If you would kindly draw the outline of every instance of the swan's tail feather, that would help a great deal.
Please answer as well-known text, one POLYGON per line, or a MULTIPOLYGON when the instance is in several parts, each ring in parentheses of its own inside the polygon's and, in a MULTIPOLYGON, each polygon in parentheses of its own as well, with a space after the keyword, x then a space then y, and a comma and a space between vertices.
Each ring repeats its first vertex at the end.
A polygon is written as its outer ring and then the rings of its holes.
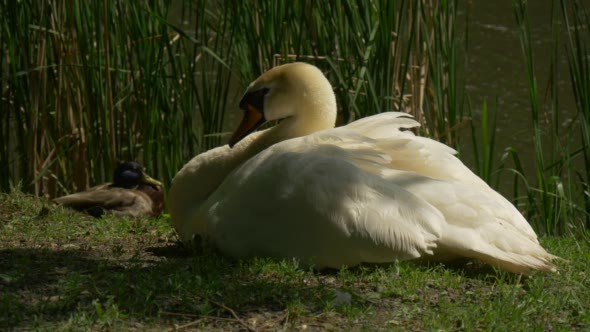
POLYGON ((466 250, 461 250, 455 247, 441 245, 436 249, 434 261, 449 261, 460 257, 464 257, 474 259, 512 273, 528 275, 536 271, 553 272, 557 272, 557 267, 554 262, 559 261, 566 261, 558 257, 547 252, 539 245, 536 251, 526 253, 521 253, 509 252, 496 248, 489 247, 485 250, 476 249, 466 250))
POLYGON ((507 271, 515 273, 528 275, 535 271, 556 272, 558 267, 552 262, 560 258, 545 252, 544 255, 522 255, 509 253, 505 253, 502 255, 493 256, 480 253, 474 253, 474 258, 475 258, 483 262, 507 271))

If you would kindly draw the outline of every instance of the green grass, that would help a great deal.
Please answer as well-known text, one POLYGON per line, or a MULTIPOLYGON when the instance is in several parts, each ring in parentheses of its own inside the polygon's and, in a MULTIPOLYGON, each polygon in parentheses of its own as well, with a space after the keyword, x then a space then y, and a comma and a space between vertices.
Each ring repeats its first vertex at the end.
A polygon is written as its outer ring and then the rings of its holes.
POLYGON ((590 290, 590 243, 572 238, 544 238, 543 243, 549 251, 570 261, 561 264, 559 273, 539 274, 523 278, 474 264, 450 267, 442 265, 427 266, 404 262, 397 264, 320 272, 298 268, 297 262, 260 259, 233 261, 213 253, 192 255, 179 244, 167 219, 140 220, 108 218, 98 220, 67 210, 50 206, 43 200, 15 191, 0 196, 0 329, 12 327, 24 330, 109 330, 228 329, 276 330, 281 328, 418 330, 512 330, 521 331, 560 330, 582 330, 590 328, 590 290))

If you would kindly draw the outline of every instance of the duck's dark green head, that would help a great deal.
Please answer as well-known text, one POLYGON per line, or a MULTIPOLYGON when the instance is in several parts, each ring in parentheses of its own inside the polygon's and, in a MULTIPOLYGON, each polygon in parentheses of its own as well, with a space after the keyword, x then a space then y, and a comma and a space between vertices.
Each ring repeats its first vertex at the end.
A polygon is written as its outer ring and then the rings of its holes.
POLYGON ((143 167, 139 163, 132 161, 125 161, 123 162, 118 162, 118 164, 114 171, 113 180, 113 186, 117 187, 128 188, 132 188, 136 187, 141 184, 146 184, 158 187, 162 187, 162 183, 152 178, 148 175, 144 173, 143 167))

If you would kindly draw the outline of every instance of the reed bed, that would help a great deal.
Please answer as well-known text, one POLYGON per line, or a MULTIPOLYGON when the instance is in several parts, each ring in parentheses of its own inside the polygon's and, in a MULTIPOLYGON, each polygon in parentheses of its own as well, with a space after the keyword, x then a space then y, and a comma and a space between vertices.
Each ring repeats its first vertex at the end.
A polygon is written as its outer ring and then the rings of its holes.
MULTIPOLYGON (((573 175, 572 183, 578 184, 574 191, 583 193, 582 205, 576 208, 586 213, 581 216, 586 229, 590 229, 590 190, 588 186, 590 182, 590 19, 588 10, 581 1, 570 2, 562 0, 561 5, 563 20, 567 32, 566 49, 568 59, 570 80, 576 104, 577 115, 580 119, 581 126, 582 148, 572 152, 570 158, 579 158, 580 154, 583 161, 583 169, 574 169, 570 171, 573 175)), ((569 160, 565 160, 565 165, 569 165, 569 160)), ((568 191, 573 190, 568 187, 568 191)))
POLYGON ((554 234, 578 233, 589 227, 588 220, 589 213, 587 183, 588 162, 579 163, 579 155, 587 156, 589 146, 585 140, 588 120, 584 112, 584 105, 590 98, 589 90, 585 90, 588 80, 588 56, 587 49, 590 45, 590 36, 587 32, 590 25, 586 9, 581 1, 552 1, 552 18, 553 42, 551 59, 549 64, 551 75, 543 96, 539 90, 539 83, 535 74, 537 64, 533 50, 526 1, 518 0, 514 2, 514 14, 519 29, 524 69, 524 76, 528 85, 535 169, 527 172, 522 166, 518 153, 513 150, 508 151, 515 167, 508 169, 515 174, 514 181, 514 197, 522 197, 521 205, 530 222, 542 233, 554 234), (568 59, 571 87, 576 103, 574 119, 565 129, 561 128, 559 96, 557 89, 557 78, 565 73, 559 73, 557 60, 561 52, 566 52, 568 59), (524 183, 525 191, 519 191, 518 183, 524 183), (564 46, 561 42, 562 35, 566 37, 567 41, 564 46), (582 135, 577 135, 576 131, 581 131, 582 135))
MULTIPOLYGON (((0 119, 0 188, 5 191, 20 183, 23 190, 50 197, 77 190, 109 179, 115 159, 136 159, 143 163, 151 174, 169 184, 176 171, 195 154, 223 143, 229 114, 236 111, 236 98, 250 80, 274 65, 294 61, 312 62, 324 70, 333 84, 339 103, 339 122, 344 123, 378 112, 401 109, 413 114, 423 124, 422 133, 454 146, 466 136, 459 131, 467 124, 471 127, 477 173, 494 186, 505 173, 513 177, 513 198, 541 233, 560 234, 574 230, 581 232, 590 227, 588 184, 590 180, 590 90, 588 16, 581 0, 554 1, 555 54, 567 52, 578 121, 568 130, 579 131, 582 142, 546 144, 539 123, 547 111, 541 107, 535 74, 535 59, 530 46, 526 2, 514 1, 515 25, 520 27, 525 71, 523 78, 529 83, 532 129, 534 137, 535 170, 523 169, 518 151, 507 149, 502 160, 495 159, 495 105, 475 109, 466 97, 464 75, 469 23, 463 32, 458 29, 458 0, 293 2, 263 0, 235 1, 164 1, 130 2, 109 0, 82 2, 59 0, 17 2, 0 0, 0 119), (470 121, 474 112, 481 113, 481 124, 470 121), (574 168, 577 159, 583 159, 585 170, 574 168), (565 48, 558 40, 565 33, 565 48)), ((557 123, 558 99, 556 93, 548 111, 555 123, 551 135, 564 136, 557 123)))

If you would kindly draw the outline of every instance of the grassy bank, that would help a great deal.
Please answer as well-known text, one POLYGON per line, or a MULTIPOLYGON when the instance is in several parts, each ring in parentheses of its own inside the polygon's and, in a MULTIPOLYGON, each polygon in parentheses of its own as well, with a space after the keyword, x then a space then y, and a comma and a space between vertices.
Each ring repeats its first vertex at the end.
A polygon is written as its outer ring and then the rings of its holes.
POLYGON ((526 331, 555 330, 584 330, 590 328, 589 294, 590 245, 572 237, 543 239, 544 247, 571 262, 560 264, 560 272, 521 278, 476 265, 451 267, 442 265, 424 266, 402 262, 394 266, 366 267, 347 270, 320 272, 299 269, 295 262, 263 260, 232 261, 214 254, 189 255, 177 242, 167 219, 149 220, 106 219, 98 220, 66 210, 49 206, 43 200, 17 192, 0 195, 0 328, 47 330, 134 330, 239 329, 246 330, 307 329, 318 330, 362 329, 415 330, 503 330, 526 331))

